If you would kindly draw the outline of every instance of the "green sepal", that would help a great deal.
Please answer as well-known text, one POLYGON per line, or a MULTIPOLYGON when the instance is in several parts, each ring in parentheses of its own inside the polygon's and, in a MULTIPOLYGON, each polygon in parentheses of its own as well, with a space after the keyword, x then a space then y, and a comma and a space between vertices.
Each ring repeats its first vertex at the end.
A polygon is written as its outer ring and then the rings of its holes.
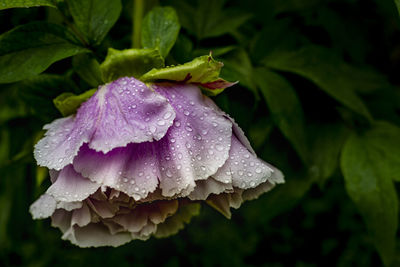
POLYGON ((68 92, 67 93, 63 93, 52 100, 54 104, 64 117, 75 113, 82 103, 89 99, 96 91, 98 89, 92 89, 87 91, 82 94, 78 95, 68 92))
POLYGON ((218 77, 219 75, 224 63, 214 60, 211 55, 202 56, 198 57, 191 61, 181 65, 175 66, 170 66, 163 68, 155 68, 143 75, 140 79, 145 82, 166 81, 173 81, 185 83, 192 83, 200 86, 205 93, 209 95, 216 95, 222 92, 227 87, 231 86, 236 83, 228 82, 218 77))
POLYGON ((164 66, 164 60, 161 56, 158 50, 154 49, 135 49, 117 50, 112 48, 108 48, 108 53, 104 62, 100 65, 100 69, 102 76, 104 82, 110 82, 115 80, 121 77, 133 77, 138 78, 150 70, 154 68, 160 68, 164 66))

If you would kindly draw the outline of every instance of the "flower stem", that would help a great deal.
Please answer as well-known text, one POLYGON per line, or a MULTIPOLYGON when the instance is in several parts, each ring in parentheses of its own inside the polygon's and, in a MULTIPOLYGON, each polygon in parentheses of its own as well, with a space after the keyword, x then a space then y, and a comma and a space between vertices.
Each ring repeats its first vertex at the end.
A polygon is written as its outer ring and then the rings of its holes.
POLYGON ((134 0, 133 9, 133 17, 132 19, 133 25, 132 44, 133 48, 140 48, 141 46, 140 42, 141 36, 141 26, 143 17, 144 9, 144 0, 134 0))

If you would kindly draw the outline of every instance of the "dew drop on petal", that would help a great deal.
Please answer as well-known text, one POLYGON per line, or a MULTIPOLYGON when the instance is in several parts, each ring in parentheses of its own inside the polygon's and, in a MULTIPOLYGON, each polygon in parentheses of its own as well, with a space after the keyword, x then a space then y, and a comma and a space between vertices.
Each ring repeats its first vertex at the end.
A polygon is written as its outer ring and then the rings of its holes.
POLYGON ((172 115, 172 113, 170 112, 166 112, 163 117, 165 120, 170 118, 172 115))

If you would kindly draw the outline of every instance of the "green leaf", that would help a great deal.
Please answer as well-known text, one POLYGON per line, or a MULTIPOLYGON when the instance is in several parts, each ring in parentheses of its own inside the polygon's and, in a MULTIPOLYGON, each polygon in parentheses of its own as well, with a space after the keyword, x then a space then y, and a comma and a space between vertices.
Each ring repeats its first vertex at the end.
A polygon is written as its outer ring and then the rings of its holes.
POLYGON ((314 181, 309 177, 301 173, 291 174, 288 176, 285 169, 285 184, 277 186, 272 190, 258 199, 257 202, 259 202, 255 208, 245 210, 246 214, 244 215, 250 220, 253 218, 261 221, 261 223, 267 224, 268 221, 285 212, 289 212, 302 198, 309 190, 314 181), (266 209, 269 212, 265 212, 266 209))
POLYGON ((59 113, 55 107, 52 100, 63 92, 78 92, 78 89, 72 80, 64 76, 52 74, 42 74, 20 82, 14 85, 14 89, 18 92, 18 96, 24 103, 34 116, 43 119, 46 123, 59 117, 59 113))
POLYGON ((309 139, 311 142, 311 156, 312 164, 310 170, 310 175, 314 180, 318 181, 321 186, 323 186, 327 179, 331 177, 337 169, 339 165, 340 152, 348 136, 348 129, 338 124, 318 124, 318 125, 307 126, 309 139))
POLYGON ((235 8, 225 7, 225 0, 203 0, 201 1, 197 1, 197 5, 192 3, 186 3, 183 1, 176 1, 174 4, 177 10, 182 26, 195 35, 199 40, 205 38, 214 37, 230 33, 246 22, 252 15, 235 8))
POLYGON ((147 82, 159 80, 182 81, 189 82, 204 83, 214 81, 218 79, 220 71, 223 65, 222 63, 215 60, 210 56, 202 56, 196 58, 190 62, 181 65, 175 66, 169 66, 164 68, 158 69, 153 69, 143 75, 140 79, 147 82))
POLYGON ((234 83, 228 82, 223 79, 219 78, 220 71, 223 65, 223 63, 213 59, 211 55, 198 57, 191 61, 181 65, 175 66, 170 66, 159 69, 153 69, 145 74, 140 78, 142 81, 149 82, 160 80, 176 81, 180 82, 193 83, 199 85, 206 94, 214 96, 222 92, 226 88, 236 84, 234 83))
POLYGON ((394 0, 395 3, 397 7, 399 13, 400 15, 400 0, 394 0))
POLYGON ((308 150, 303 110, 301 104, 293 87, 281 76, 264 68, 259 68, 254 71, 254 77, 269 108, 275 122, 285 137, 290 141, 301 158, 304 162, 308 162, 308 150))
POLYGON ((5 88, 1 88, 0 93, 0 125, 2 125, 6 122, 13 119, 26 116, 28 113, 28 109, 25 104, 22 100, 18 95, 18 91, 16 90, 14 86, 6 86, 5 88))
POLYGON ((364 136, 368 141, 368 146, 369 152, 372 158, 376 159, 374 164, 378 166, 381 173, 385 176, 396 181, 400 181, 400 128, 392 124, 382 121, 375 124, 377 125, 364 136))
POLYGON ((342 152, 341 161, 341 167, 345 180, 347 192, 356 205, 363 217, 376 247, 382 259, 386 266, 390 265, 393 259, 396 244, 395 240, 398 224, 398 200, 395 188, 390 174, 396 173, 398 180, 399 172, 399 155, 398 153, 400 140, 399 129, 387 123, 377 123, 373 128, 362 135, 352 135, 345 144, 342 152), (391 154, 397 152, 395 156, 391 154))
POLYGON ((86 49, 78 45, 72 35, 62 26, 41 22, 35 22, 17 27, 10 31, 0 35, 0 83, 7 83, 14 82, 28 78, 38 74, 44 71, 53 63, 62 59, 87 51, 86 49))
POLYGON ((357 90, 365 85, 367 88, 371 86, 368 82, 370 79, 370 72, 363 72, 351 67, 339 59, 327 49, 316 46, 307 46, 297 51, 276 51, 276 53, 272 53, 266 58, 263 61, 266 66, 279 70, 292 72, 305 77, 312 81, 328 94, 355 112, 364 116, 371 121, 372 119, 371 115, 362 100, 356 94, 357 90))
POLYGON ((67 0, 68 5, 72 16, 78 29, 84 36, 87 41, 92 45, 99 45, 108 32, 116 22, 120 15, 122 9, 121 0, 106 0, 108 1, 100 0, 67 0))
POLYGON ((75 56, 74 56, 72 60, 72 64, 75 71, 79 76, 82 79, 86 82, 92 87, 96 87, 104 83, 102 79, 100 68, 100 64, 98 62, 94 57, 89 54, 80 54, 75 56))
POLYGON ((175 11, 172 7, 156 7, 148 13, 143 20, 142 24, 141 39, 142 46, 145 48, 151 48, 158 49, 162 57, 166 58, 177 39, 179 33, 180 27, 179 20, 177 15, 175 11))
POLYGON ((127 76, 139 78, 140 76, 154 68, 164 67, 164 61, 160 54, 158 50, 150 49, 135 49, 117 50, 109 47, 107 56, 104 62, 100 66, 102 77, 104 82, 109 82, 117 79, 121 77, 127 76))
POLYGON ((224 79, 228 80, 232 80, 234 81, 239 80, 240 85, 242 85, 247 88, 253 93, 256 99, 260 98, 259 97, 256 84, 255 85, 253 74, 253 68, 252 63, 248 54, 245 50, 239 49, 229 54, 230 55, 224 58, 224 67, 222 70, 221 75, 224 79))
POLYGON ((87 100, 95 93, 97 89, 91 89, 82 94, 78 95, 76 95, 72 93, 63 93, 55 98, 53 101, 56 108, 60 111, 63 116, 68 116, 72 114, 74 114, 81 104, 87 100))
POLYGON ((43 6, 56 7, 56 5, 55 0, 2 0, 2 2, 0 5, 0 10, 12 8, 23 8, 34 7, 43 6))

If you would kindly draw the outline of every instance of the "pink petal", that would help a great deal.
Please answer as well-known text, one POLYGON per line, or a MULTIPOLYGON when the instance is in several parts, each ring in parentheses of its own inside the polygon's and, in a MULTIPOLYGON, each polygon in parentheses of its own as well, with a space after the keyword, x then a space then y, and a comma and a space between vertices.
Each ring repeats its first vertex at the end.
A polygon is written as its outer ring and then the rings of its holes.
POLYGON ((73 164, 75 170, 96 183, 102 184, 123 192, 137 200, 146 198, 148 194, 152 192, 157 188, 159 176, 157 159, 153 147, 153 143, 143 143, 141 144, 130 144, 126 147, 122 148, 118 148, 106 154, 92 150, 85 145, 81 149, 73 164))
POLYGON ((101 185, 93 182, 88 179, 83 177, 73 169, 71 164, 60 171, 59 175, 56 181, 48 188, 47 193, 52 196, 58 201, 73 202, 77 201, 81 201, 85 199, 90 195, 94 193, 101 185))
POLYGON ((159 163, 161 172, 160 187, 164 196, 173 196, 175 195, 186 196, 195 188, 195 181, 206 179, 217 171, 227 160, 230 148, 230 141, 232 134, 232 125, 230 121, 219 114, 219 111, 206 105, 205 98, 198 87, 190 85, 171 85, 166 84, 153 87, 157 92, 166 97, 174 108, 176 113, 174 124, 168 131, 165 137, 156 143, 159 163))
POLYGON ((280 171, 253 155, 235 136, 232 136, 232 142, 229 159, 226 162, 223 167, 219 169, 217 173, 213 175, 213 178, 224 183, 231 183, 235 187, 244 189, 253 188, 269 180, 272 183, 283 183, 283 176, 280 171))
POLYGON ((74 116, 56 120, 43 128, 49 130, 43 139, 41 139, 35 147, 35 157, 39 165, 58 170, 71 163, 78 152, 83 143, 89 143, 89 147, 105 153, 117 147, 123 147, 130 143, 139 143, 161 139, 172 124, 176 114, 165 98, 154 92, 141 82, 133 78, 120 78, 112 83, 102 86, 87 102, 83 103, 74 116))
POLYGON ((90 148, 106 153, 117 147, 123 147, 130 143, 139 143, 161 139, 172 124, 176 114, 165 98, 154 92, 143 83, 133 78, 121 78, 111 83, 103 86, 97 92, 96 96, 99 102, 99 110, 97 118, 96 130, 89 144, 90 148))

